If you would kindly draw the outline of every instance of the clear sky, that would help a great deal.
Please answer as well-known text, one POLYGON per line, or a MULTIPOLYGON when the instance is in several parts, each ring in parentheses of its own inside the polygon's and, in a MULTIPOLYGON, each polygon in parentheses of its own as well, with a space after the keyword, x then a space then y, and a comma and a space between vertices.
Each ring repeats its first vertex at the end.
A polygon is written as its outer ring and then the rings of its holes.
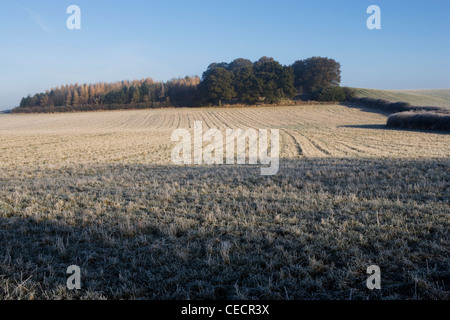
POLYGON ((450 0, 444 0, 252 0, 68 0, 0 0, 0 110, 19 105, 21 98, 62 84, 106 82, 139 79, 147 77, 163 81, 188 75, 200 75, 211 62, 228 62, 241 57, 254 61, 263 56, 270 56, 287 66, 297 60, 315 56, 330 57, 341 63, 342 85, 367 88, 392 89, 450 88, 450 0), (67 7, 74 4, 81 8, 81 30, 70 30, 66 28, 67 7), (377 4, 381 9, 381 30, 369 30, 366 26, 368 5, 377 4))

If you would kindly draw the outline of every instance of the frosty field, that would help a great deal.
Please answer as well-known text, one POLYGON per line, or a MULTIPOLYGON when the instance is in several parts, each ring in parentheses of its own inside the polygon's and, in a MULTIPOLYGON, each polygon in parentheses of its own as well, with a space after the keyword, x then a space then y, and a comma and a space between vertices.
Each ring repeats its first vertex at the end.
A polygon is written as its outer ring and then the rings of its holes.
POLYGON ((450 135, 444 133, 386 129, 386 116, 371 109, 336 105, 306 105, 289 107, 165 109, 60 114, 0 115, 0 299, 99 299, 449 299, 450 135), (277 175, 264 177, 254 165, 178 166, 171 163, 172 133, 177 128, 192 129, 194 121, 202 121, 204 128, 233 128, 280 129, 280 168, 277 175), (82 290, 72 291, 66 288, 66 267, 74 264, 81 268, 82 290), (381 267, 381 290, 368 290, 366 268, 373 263, 381 267))

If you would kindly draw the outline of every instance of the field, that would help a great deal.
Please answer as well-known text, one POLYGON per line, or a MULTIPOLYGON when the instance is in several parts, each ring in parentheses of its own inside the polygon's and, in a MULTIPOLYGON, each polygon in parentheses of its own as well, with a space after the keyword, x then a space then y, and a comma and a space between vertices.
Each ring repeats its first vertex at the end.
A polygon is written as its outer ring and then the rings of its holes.
POLYGON ((407 102, 415 106, 436 106, 441 107, 450 108, 450 89, 438 89, 406 90, 384 90, 368 89, 356 88, 356 97, 366 97, 376 99, 381 99, 393 102, 399 102, 397 101, 407 102))
POLYGON ((165 109, 41 115, 0 115, 0 299, 340 299, 449 299, 450 279, 449 239, 450 215, 450 135, 437 132, 390 130, 385 127, 386 117, 372 109, 332 105, 291 106, 293 107, 165 109), (195 120, 203 121, 203 128, 272 128, 280 130, 280 169, 276 176, 261 176, 256 165, 178 166, 171 163, 171 133, 177 128, 192 128, 195 120), (72 291, 66 288, 66 268, 73 263, 81 268, 82 290, 72 291), (368 290, 366 268, 374 263, 381 268, 381 290, 368 290))

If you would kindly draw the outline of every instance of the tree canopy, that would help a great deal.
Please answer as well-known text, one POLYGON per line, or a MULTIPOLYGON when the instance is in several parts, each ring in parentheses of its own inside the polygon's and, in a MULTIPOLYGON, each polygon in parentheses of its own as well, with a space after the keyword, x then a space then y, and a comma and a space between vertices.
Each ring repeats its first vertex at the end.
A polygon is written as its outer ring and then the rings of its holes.
POLYGON ((293 65, 295 80, 295 87, 306 93, 314 93, 328 86, 339 86, 341 79, 341 75, 340 64, 333 59, 321 57, 312 57, 307 59, 295 61, 293 65))
POLYGON ((212 103, 217 102, 220 107, 223 99, 232 99, 235 95, 233 84, 232 73, 222 66, 215 66, 204 73, 203 80, 199 85, 199 92, 201 99, 212 103))
POLYGON ((276 102, 283 98, 292 98, 296 92, 294 85, 294 74, 292 66, 283 66, 272 58, 267 57, 263 57, 255 62, 242 58, 236 59, 229 63, 223 62, 210 64, 207 70, 203 73, 202 80, 199 86, 199 94, 201 99, 206 102, 221 104, 221 100, 228 100, 235 99, 247 103, 254 103, 260 100, 270 103, 276 102))

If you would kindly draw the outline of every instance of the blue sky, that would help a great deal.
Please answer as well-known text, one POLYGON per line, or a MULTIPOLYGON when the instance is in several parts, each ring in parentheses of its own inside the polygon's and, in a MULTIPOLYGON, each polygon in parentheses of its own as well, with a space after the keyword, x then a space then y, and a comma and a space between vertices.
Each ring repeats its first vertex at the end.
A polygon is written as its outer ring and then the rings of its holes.
POLYGON ((368 88, 393 89, 450 88, 450 0, 409 1, 405 0, 208 0, 113 0, 41 0, 0 0, 0 110, 19 105, 21 97, 68 83, 89 83, 139 79, 147 77, 163 81, 188 75, 200 75, 211 62, 228 62, 241 57, 254 61, 263 56, 271 56, 283 64, 291 64, 295 61, 313 56, 331 57, 342 64, 342 85, 368 88), (370 30, 366 27, 367 7, 374 4, 381 8, 381 30, 370 30), (81 30, 67 30, 67 7, 74 4, 81 8, 81 30))

